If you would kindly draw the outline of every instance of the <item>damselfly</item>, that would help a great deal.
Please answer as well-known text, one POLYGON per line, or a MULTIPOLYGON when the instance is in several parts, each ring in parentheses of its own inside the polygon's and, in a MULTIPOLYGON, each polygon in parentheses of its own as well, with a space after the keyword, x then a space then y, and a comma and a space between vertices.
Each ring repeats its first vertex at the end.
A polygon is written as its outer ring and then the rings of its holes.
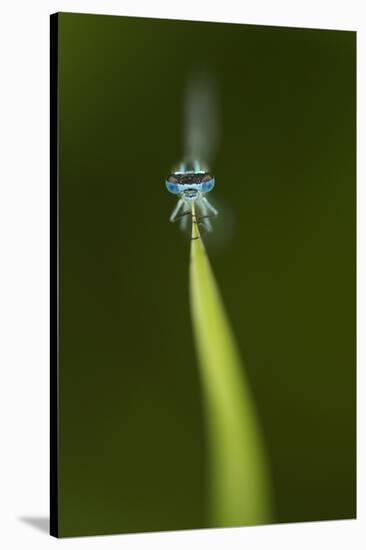
POLYGON ((196 222, 209 231, 213 230, 210 218, 217 216, 218 212, 209 201, 206 196, 213 188, 215 184, 215 179, 207 169, 206 162, 210 162, 217 146, 218 129, 217 114, 218 116, 216 85, 214 78, 205 69, 191 74, 186 86, 184 105, 183 131, 184 153, 183 158, 187 159, 174 171, 166 178, 166 187, 169 192, 179 196, 178 201, 170 217, 171 223, 179 219, 183 230, 189 225, 190 216, 194 213, 196 222))
POLYGON ((166 180, 166 187, 169 192, 179 196, 179 200, 170 217, 170 221, 173 222, 180 220, 182 229, 186 229, 187 221, 194 210, 197 223, 209 231, 213 230, 210 219, 218 214, 217 210, 213 207, 206 196, 215 186, 215 180, 211 173, 202 167, 199 161, 181 163, 179 169, 170 174, 166 180))

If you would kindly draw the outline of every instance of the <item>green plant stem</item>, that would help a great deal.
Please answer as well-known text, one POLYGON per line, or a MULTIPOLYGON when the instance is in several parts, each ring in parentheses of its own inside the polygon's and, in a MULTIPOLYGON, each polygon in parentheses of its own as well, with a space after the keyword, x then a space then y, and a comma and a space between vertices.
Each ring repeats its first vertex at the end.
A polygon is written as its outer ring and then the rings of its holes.
POLYGON ((235 341, 196 221, 194 206, 192 212, 192 231, 190 269, 190 297, 192 321, 204 398, 208 445, 208 526, 231 526, 270 523, 272 519, 270 503, 270 484, 261 432, 247 379, 235 341))

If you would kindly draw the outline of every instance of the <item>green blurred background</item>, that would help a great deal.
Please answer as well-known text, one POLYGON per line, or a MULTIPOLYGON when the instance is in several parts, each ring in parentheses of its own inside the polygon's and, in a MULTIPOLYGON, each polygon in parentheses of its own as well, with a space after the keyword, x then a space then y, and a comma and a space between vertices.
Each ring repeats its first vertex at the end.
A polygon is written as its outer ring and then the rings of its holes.
MULTIPOLYGON (((353 518, 355 513, 355 77, 356 35, 352 32, 298 29, 71 14, 59 14, 59 105, 60 293, 59 522, 61 536, 207 527, 205 487, 206 460, 203 409, 189 314, 188 291, 189 238, 167 221, 176 199, 165 190, 164 179, 182 153, 182 109, 187 79, 197 65, 214 73, 220 93, 221 143, 212 168, 218 186, 213 194, 231 213, 232 234, 222 246, 209 245, 211 259, 246 366, 264 433, 272 473, 276 522, 353 518)), ((226 232, 224 215, 215 230, 226 232)))

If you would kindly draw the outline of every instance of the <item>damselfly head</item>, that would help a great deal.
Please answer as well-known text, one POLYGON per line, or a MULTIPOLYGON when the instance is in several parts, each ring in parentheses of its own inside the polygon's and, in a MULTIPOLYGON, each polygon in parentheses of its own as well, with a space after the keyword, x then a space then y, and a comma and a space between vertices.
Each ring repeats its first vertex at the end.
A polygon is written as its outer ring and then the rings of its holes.
POLYGON ((166 187, 168 191, 174 194, 182 193, 188 200, 193 200, 197 197, 199 193, 207 193, 211 191, 215 184, 215 179, 209 172, 203 171, 183 171, 185 172, 176 171, 169 175, 166 180, 166 187))

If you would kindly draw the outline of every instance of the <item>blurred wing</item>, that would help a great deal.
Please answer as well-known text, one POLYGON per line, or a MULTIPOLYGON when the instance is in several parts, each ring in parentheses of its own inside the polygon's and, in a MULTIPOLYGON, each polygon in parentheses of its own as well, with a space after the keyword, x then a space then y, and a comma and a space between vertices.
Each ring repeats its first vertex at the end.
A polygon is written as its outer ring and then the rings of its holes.
POLYGON ((218 254, 227 247, 233 238, 235 227, 235 220, 233 211, 230 205, 227 204, 223 197, 215 192, 207 194, 207 198, 211 206, 217 211, 217 216, 213 215, 210 211, 208 212, 209 218, 207 218, 212 226, 213 231, 207 230, 207 226, 203 225, 202 237, 209 250, 210 254, 218 254))
POLYGON ((185 99, 184 120, 184 151, 186 160, 197 160, 203 163, 210 163, 215 153, 218 143, 218 94, 217 85, 212 75, 204 71, 192 73, 187 86, 185 99))

